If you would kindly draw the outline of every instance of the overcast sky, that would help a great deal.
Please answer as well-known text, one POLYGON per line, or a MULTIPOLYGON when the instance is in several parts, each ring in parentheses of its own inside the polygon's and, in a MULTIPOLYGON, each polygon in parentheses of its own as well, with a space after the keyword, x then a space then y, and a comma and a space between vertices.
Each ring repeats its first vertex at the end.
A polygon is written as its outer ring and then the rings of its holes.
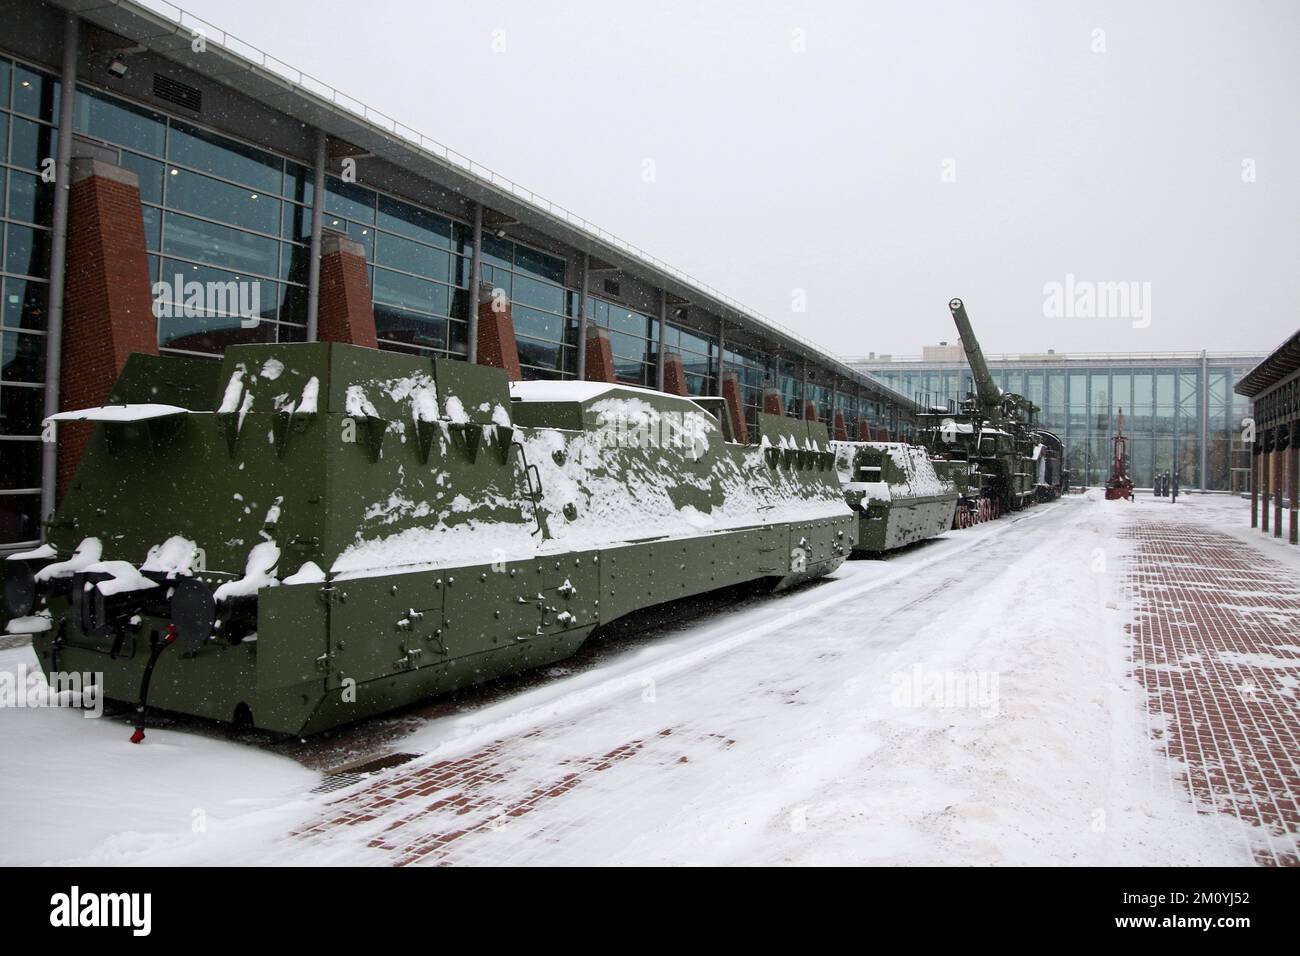
POLYGON ((181 0, 186 9, 536 191, 841 354, 907 353, 956 336, 945 303, 961 295, 987 352, 1270 349, 1299 326, 1296 285, 1300 269, 1300 4, 1293 2, 993 2, 681 3, 287 0, 181 0), (1125 318, 1046 315, 1044 286, 1076 281, 1150 283, 1125 318))

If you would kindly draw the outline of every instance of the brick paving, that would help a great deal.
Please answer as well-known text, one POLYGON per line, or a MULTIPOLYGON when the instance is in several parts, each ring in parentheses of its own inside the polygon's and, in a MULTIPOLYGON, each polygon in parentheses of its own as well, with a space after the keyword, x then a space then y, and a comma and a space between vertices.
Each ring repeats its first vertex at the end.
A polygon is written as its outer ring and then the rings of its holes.
POLYGON ((1147 692, 1151 732, 1166 757, 1171 778, 1185 786, 1198 813, 1226 815, 1225 825, 1236 831, 1260 865, 1300 865, 1300 700, 1300 574, 1237 539, 1200 522, 1192 509, 1179 507, 1178 512, 1138 520, 1120 534, 1135 545, 1126 567, 1126 585, 1133 606, 1132 655, 1135 676, 1147 692))
MULTIPOLYGON (((508 826, 517 831, 517 822, 628 761, 652 761, 661 768, 689 762, 683 751, 704 742, 726 751, 736 742, 719 734, 684 732, 668 727, 642 739, 633 739, 600 754, 553 756, 549 759, 520 759, 520 751, 531 751, 530 743, 542 743, 543 731, 538 728, 508 740, 497 740, 472 755, 386 773, 373 783, 332 800, 320 818, 294 834, 296 838, 313 840, 350 839, 349 831, 364 828, 369 848, 390 852, 389 865, 477 863, 509 863, 509 851, 491 839, 492 833, 508 826)), ((564 814, 551 814, 547 820, 531 828, 528 838, 558 844, 575 823, 564 814)))

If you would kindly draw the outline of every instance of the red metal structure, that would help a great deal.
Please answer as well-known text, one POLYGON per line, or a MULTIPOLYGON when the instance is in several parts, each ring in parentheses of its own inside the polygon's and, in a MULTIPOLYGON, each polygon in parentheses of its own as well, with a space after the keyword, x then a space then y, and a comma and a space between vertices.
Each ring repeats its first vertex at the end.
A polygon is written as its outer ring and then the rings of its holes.
POLYGON ((1105 486, 1105 496, 1109 501, 1123 498, 1132 499, 1133 481, 1127 476, 1126 465, 1126 452, 1127 440, 1123 433, 1123 419, 1122 408, 1119 408, 1117 418, 1116 433, 1113 439, 1113 459, 1112 472, 1105 486))

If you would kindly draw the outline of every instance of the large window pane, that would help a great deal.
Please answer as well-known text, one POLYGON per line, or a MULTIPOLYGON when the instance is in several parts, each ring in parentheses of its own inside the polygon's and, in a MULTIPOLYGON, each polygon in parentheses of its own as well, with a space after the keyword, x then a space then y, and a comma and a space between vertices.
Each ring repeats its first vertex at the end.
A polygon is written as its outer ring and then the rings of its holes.
POLYGON ((8 196, 8 218, 49 226, 52 221, 52 210, 54 195, 53 183, 44 182, 38 175, 12 171, 9 177, 8 196))
POLYGON ((57 134, 53 127, 15 116, 12 121, 10 152, 10 162, 15 165, 40 172, 44 160, 56 158, 56 148, 57 134))
POLYGON ((46 329, 49 283, 11 277, 6 277, 3 283, 3 310, 2 317, 3 325, 8 327, 41 330, 46 329))
POLYGON ((451 222, 438 215, 381 194, 378 198, 378 224, 380 228, 403 236, 446 249, 451 249, 451 222))
POLYGON ((276 322, 262 321, 251 327, 243 323, 236 317, 224 316, 210 316, 188 317, 183 316, 159 318, 159 347, 177 350, 217 354, 236 344, 277 342, 276 322))
POLYGON ((377 238, 375 260, 379 264, 388 266, 428 278, 446 281, 449 273, 449 256, 447 252, 429 247, 402 237, 382 233, 377 238))
POLYGON ((201 266, 165 259, 162 263, 161 291, 154 310, 165 313, 195 312, 238 317, 251 324, 253 320, 275 319, 279 292, 278 283, 206 266, 201 266))
POLYGON ((10 273, 48 278, 50 236, 50 232, 12 224, 7 227, 5 270, 10 273))
POLYGON ((373 191, 354 183, 347 183, 333 177, 327 177, 325 210, 337 216, 372 226, 375 218, 375 195, 373 191))
POLYGON ((139 186, 142 203, 162 204, 164 172, 167 167, 161 162, 127 151, 121 151, 120 160, 122 166, 136 173, 139 179, 139 186))
POLYGON ((58 114, 60 81, 53 76, 19 64, 14 66, 13 99, 13 109, 17 112, 22 113, 52 122, 58 114))
POLYGON ((516 275, 514 279, 513 300, 555 313, 563 313, 565 292, 562 287, 545 283, 523 275, 516 275))
POLYGON ((0 441, 0 489, 10 490, 40 488, 40 453, 41 443, 37 441, 0 441))
POLYGON ((278 233, 280 220, 280 200, 248 188, 233 185, 205 176, 171 167, 166 188, 166 206, 273 235, 278 233))
POLYGON ((11 543, 34 541, 39 539, 39 522, 40 494, 18 495, 0 495, 0 541, 11 543))
POLYGON ((448 320, 420 314, 383 304, 375 304, 376 333, 380 339, 398 342, 414 346, 444 350, 447 346, 447 328, 448 320))
POLYGON ((561 346, 557 344, 523 337, 517 339, 518 352, 521 364, 535 366, 550 369, 559 369, 561 346))
POLYGON ((17 331, 7 330, 0 332, 0 380, 7 382, 39 383, 43 380, 45 352, 45 336, 17 331))
POLYGON ((82 88, 78 90, 74 110, 74 129, 111 143, 154 156, 162 156, 165 142, 165 120, 160 114, 107 96, 101 93, 82 88))
POLYGON ((512 308, 512 318, 516 334, 547 340, 558 343, 562 341, 565 319, 539 310, 516 304, 512 308))
POLYGON ((40 426, 43 410, 43 387, 22 387, 15 385, 0 386, 0 435, 36 435, 40 433, 40 426))
POLYGON ((167 211, 164 222, 163 250, 173 255, 231 269, 237 272, 269 276, 277 276, 279 244, 277 240, 206 222, 167 211))
POLYGON ((179 164, 253 187, 260 192, 280 194, 283 160, 254 148, 173 120, 168 142, 168 158, 179 164))
POLYGON ((404 275, 376 267, 374 283, 374 300, 402 308, 447 315, 449 286, 404 275))
POLYGON ((561 285, 565 283, 565 260, 520 246, 516 246, 515 253, 515 271, 527 273, 533 276, 561 285))

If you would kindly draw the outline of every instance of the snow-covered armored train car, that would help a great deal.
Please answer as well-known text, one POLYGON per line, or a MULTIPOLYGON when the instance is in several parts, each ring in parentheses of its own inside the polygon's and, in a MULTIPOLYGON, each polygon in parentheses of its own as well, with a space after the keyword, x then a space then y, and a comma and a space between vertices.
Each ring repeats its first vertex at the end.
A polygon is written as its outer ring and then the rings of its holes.
POLYGON ((856 553, 876 554, 908 545, 944 533, 952 526, 959 493, 953 481, 937 472, 924 447, 902 443, 887 443, 836 441, 831 444, 836 457, 836 465, 847 502, 858 515, 859 525, 856 553))
POLYGON ((426 697, 565 658, 598 626, 652 605, 744 582, 767 581, 778 587, 833 571, 852 550, 856 520, 842 497, 824 425, 760 415, 756 445, 731 442, 727 420, 708 404, 648 390, 590 382, 512 384, 496 369, 328 343, 231 347, 221 363, 133 355, 105 408, 64 415, 97 421, 83 458, 50 526, 47 546, 5 562, 8 628, 32 632, 43 669, 102 673, 106 698, 153 707, 294 734, 313 733, 426 697))

